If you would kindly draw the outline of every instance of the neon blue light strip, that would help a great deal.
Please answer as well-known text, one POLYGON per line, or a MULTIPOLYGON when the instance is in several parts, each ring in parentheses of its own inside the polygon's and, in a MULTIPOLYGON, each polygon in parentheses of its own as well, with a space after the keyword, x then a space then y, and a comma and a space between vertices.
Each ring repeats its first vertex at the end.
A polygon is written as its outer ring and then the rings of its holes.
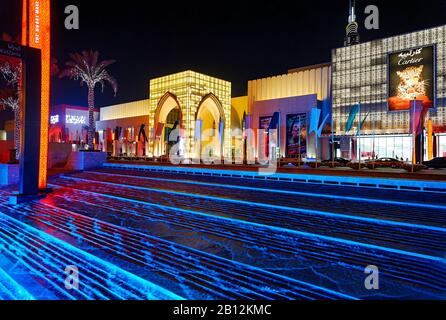
MULTIPOLYGON (((162 205, 140 201, 138 202, 156 206, 163 208, 178 210, 203 216, 216 218, 242 224, 263 228, 267 228, 276 231, 296 234, 300 236, 317 238, 349 245, 360 246, 376 250, 380 250, 414 257, 444 263, 446 259, 397 249, 390 248, 343 239, 300 231, 274 226, 260 224, 258 223, 220 216, 216 216, 200 212, 162 205)), ((233 203, 240 203, 255 206, 260 206, 270 208, 285 209, 289 210, 291 208, 257 203, 221 198, 217 198, 199 195, 192 195, 182 192, 161 190, 143 187, 138 187, 126 185, 124 187, 139 190, 145 190, 168 194, 174 194, 198 198, 218 200, 233 203)), ((86 179, 69 177, 63 177, 63 178, 75 180, 90 181, 86 179)), ((113 185, 123 187, 122 185, 108 182, 96 182, 99 183, 113 185)), ((115 198, 128 201, 137 202, 139 201, 126 198, 115 197, 115 198)), ((96 193, 101 195, 108 196, 100 193, 96 193)), ((95 193, 90 191, 87 192, 95 193)))
POLYGON ((269 188, 262 188, 231 185, 203 182, 186 180, 174 179, 169 179, 149 177, 141 176, 133 176, 120 174, 99 172, 90 172, 96 174, 100 174, 116 176, 128 177, 144 179, 158 181, 165 181, 196 185, 212 186, 224 188, 229 188, 245 190, 277 193, 291 195, 299 195, 319 198, 340 199, 344 199, 354 201, 363 201, 373 203, 388 204, 392 204, 406 206, 419 207, 426 208, 439 209, 446 210, 446 206, 444 205, 423 204, 417 203, 405 202, 390 200, 383 200, 367 198, 357 197, 353 197, 341 195, 317 194, 305 192, 297 191, 287 191, 269 188))
POLYGON ((8 297, 9 298, 13 298, 16 300, 35 300, 35 298, 21 286, 1 268, 0 269, 0 298, 2 297, 2 293, 1 291, 4 290, 8 297))
MULTIPOLYGON (((407 227, 432 231, 446 232, 446 228, 425 225, 403 222, 373 218, 334 213, 327 212, 323 211, 289 207, 277 205, 269 204, 240 200, 236 200, 220 197, 198 194, 191 194, 178 191, 154 189, 154 188, 125 185, 125 187, 151 190, 157 192, 169 192, 191 197, 195 197, 213 200, 218 200, 228 202, 243 203, 252 206, 257 206, 276 209, 291 211, 313 215, 324 216, 336 218, 343 218, 353 220, 370 222, 377 224, 401 227, 407 227)), ((61 178, 72 179, 77 179, 87 181, 91 180, 69 176, 61 176, 61 178)), ((107 183, 123 186, 115 183, 102 181, 96 181, 94 182, 107 183)))
POLYGON ((183 300, 185 299, 155 284, 137 276, 115 265, 77 248, 40 230, 30 226, 16 219, 2 213, 0 215, 6 219, 15 223, 32 233, 36 234, 47 242, 54 243, 61 246, 65 249, 76 253, 81 256, 94 262, 116 274, 120 275, 125 279, 150 290, 144 294, 150 294, 155 299, 161 299, 155 295, 160 294, 166 297, 164 298, 175 300, 183 300))
MULTIPOLYGON (((117 226, 113 224, 109 223, 105 221, 101 221, 102 224, 106 225, 110 228, 123 230, 124 232, 128 234, 132 234, 145 238, 151 238, 156 240, 159 241, 159 239, 149 235, 141 233, 135 230, 120 226, 117 226)), ((65 212, 70 215, 81 217, 85 219, 94 220, 96 220, 95 219, 78 213, 51 205, 47 203, 42 203, 43 206, 46 206, 61 212, 65 212)), ((223 259, 219 256, 207 253, 205 255, 207 255, 213 258, 219 259, 223 259)), ((241 263, 236 263, 241 265, 245 267, 247 266, 241 263)), ((199 251, 200 255, 204 255, 203 254, 204 253, 199 251)), ((286 279, 289 281, 294 279, 290 278, 286 279)), ((256 292, 256 294, 261 295, 261 293, 256 292)), ((169 245, 176 244, 168 242, 170 244, 169 245)), ((165 240, 161 241, 162 242, 167 242, 165 240)), ((193 250, 194 249, 188 248, 189 250, 193 250)), ((138 254, 136 255, 140 256, 142 255, 138 254)), ((235 263, 233 260, 232 263, 235 263)))
MULTIPOLYGON (((297 179, 308 180, 320 180, 324 185, 326 181, 331 182, 345 182, 357 184, 353 186, 345 185, 339 185, 345 187, 365 188, 359 184, 372 184, 377 185, 372 188, 378 188, 380 184, 387 185, 392 185, 396 187, 409 187, 441 189, 441 192, 446 189, 446 182, 418 180, 411 180, 395 178, 354 177, 350 176, 330 176, 315 174, 287 173, 276 173, 270 177, 279 178, 297 179)), ((231 175, 244 176, 259 176, 258 172, 254 171, 232 170, 225 170, 201 168, 174 167, 141 165, 119 164, 112 164, 106 163, 102 166, 105 168, 113 168, 118 169, 127 168, 139 170, 141 169, 145 169, 153 171, 165 171, 165 173, 188 173, 186 172, 194 173, 198 172, 208 174, 214 173, 226 175, 231 175)), ((403 190, 409 192, 430 192, 432 191, 418 190, 403 190)), ((306 181, 303 183, 312 183, 306 181)))
MULTIPOLYGON (((255 271, 260 270, 266 274, 281 278, 288 281, 294 282, 317 289, 332 294, 336 295, 345 299, 352 299, 357 300, 357 298, 338 292, 322 287, 278 274, 273 273, 266 270, 255 267, 241 263, 237 261, 231 260, 212 254, 205 252, 199 251, 192 248, 187 249, 191 251, 203 256, 206 256, 214 259, 216 258, 223 261, 227 261, 229 263, 241 266, 244 268, 249 269, 255 271)), ((103 194, 98 192, 91 191, 79 190, 79 192, 83 192, 87 193, 96 194, 113 199, 122 200, 120 201, 131 202, 151 206, 167 209, 172 209, 172 207, 156 204, 149 203, 142 201, 131 199, 123 198, 116 196, 103 194)), ((149 237, 165 243, 173 244, 180 247, 182 246, 171 242, 142 233, 136 230, 127 229, 135 234, 145 237, 149 237)), ((200 213, 184 209, 173 208, 178 211, 179 211, 207 217, 215 218, 214 216, 200 213)), ((58 185, 49 183, 49 185, 55 188, 62 188, 58 185)), ((229 218, 225 219, 232 222, 237 221, 238 224, 241 221, 229 218)), ((107 222, 100 222, 113 227, 118 227, 114 225, 107 222)), ((70 212, 64 209, 58 208, 56 209, 60 210, 64 210, 70 212)), ((127 228, 119 227, 125 229, 127 228)))

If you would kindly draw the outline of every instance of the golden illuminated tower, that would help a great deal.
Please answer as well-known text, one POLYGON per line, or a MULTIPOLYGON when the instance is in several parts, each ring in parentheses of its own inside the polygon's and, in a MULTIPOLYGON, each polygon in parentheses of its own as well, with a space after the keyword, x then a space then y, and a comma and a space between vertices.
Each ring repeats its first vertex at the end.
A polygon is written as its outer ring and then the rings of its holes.
POLYGON ((46 189, 48 154, 48 133, 49 119, 50 97, 50 66, 51 62, 50 49, 51 32, 50 31, 50 0, 22 0, 22 45, 36 48, 41 50, 42 65, 41 94, 41 125, 40 148, 39 173, 39 189, 46 189))

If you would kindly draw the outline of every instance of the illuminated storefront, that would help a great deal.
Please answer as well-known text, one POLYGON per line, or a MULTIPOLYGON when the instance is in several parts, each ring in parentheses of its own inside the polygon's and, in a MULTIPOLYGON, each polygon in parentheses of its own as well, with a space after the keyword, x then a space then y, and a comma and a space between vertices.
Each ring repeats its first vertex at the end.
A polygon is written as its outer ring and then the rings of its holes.
MULTIPOLYGON (((322 118, 331 112, 331 63, 316 65, 289 70, 288 74, 248 81, 248 111, 252 118, 252 128, 257 135, 259 127, 268 130, 275 113, 279 115, 277 130, 279 131, 278 140, 277 157, 294 158, 298 157, 312 159, 316 158, 327 157, 328 148, 327 141, 321 140, 316 152, 316 138, 307 134, 307 130, 311 121, 310 117, 312 108, 319 108, 322 112, 322 118)), ((259 143, 256 138, 256 159, 260 154, 259 143)))
POLYGON ((96 130, 98 131, 99 147, 102 151, 110 153, 115 156, 123 155, 130 156, 143 156, 148 155, 148 143, 145 143, 144 137, 146 134, 145 129, 149 124, 149 109, 150 101, 147 99, 101 108, 100 114, 100 121, 96 121, 96 130))
POLYGON ((204 154, 219 157, 224 155, 225 157, 231 155, 231 141, 230 137, 231 119, 231 83, 217 78, 191 71, 187 71, 151 80, 150 85, 150 146, 151 154, 158 156, 169 154, 170 142, 178 142, 179 146, 178 154, 187 158, 197 159, 204 154), (178 137, 169 142, 169 131, 177 129, 178 137))
POLYGON ((361 159, 367 159, 373 154, 380 157, 395 157, 411 160, 414 141, 412 137, 409 103, 414 98, 420 101, 426 111, 422 143, 419 147, 424 154, 424 159, 442 154, 446 124, 446 85, 445 81, 446 69, 446 26, 435 28, 337 49, 332 51, 333 77, 333 89, 332 93, 334 128, 339 139, 349 138, 350 141, 341 141, 342 146, 337 155, 357 157, 356 150, 361 150, 361 159), (356 149, 357 121, 350 132, 346 132, 346 124, 351 111, 358 101, 361 105, 360 111, 361 119, 366 119, 361 130, 360 149, 356 149), (431 133, 427 130, 430 120, 433 128, 431 133), (344 147, 350 145, 350 150, 344 147))
MULTIPOLYGON (((51 108, 50 119, 49 142, 80 144, 87 143, 88 125, 88 115, 89 117, 88 107, 65 105, 58 105, 51 108)), ((99 110, 95 108, 94 117, 96 121, 99 120, 99 110)))
POLYGON ((246 110, 247 100, 245 96, 234 100, 234 107, 231 98, 231 83, 226 81, 191 71, 187 71, 150 80, 150 99, 101 108, 100 120, 97 124, 100 142, 105 146, 102 150, 111 152, 107 142, 113 141, 113 151, 114 155, 123 154, 129 154, 137 156, 167 156, 175 145, 177 149, 176 153, 184 158, 195 159, 204 154, 218 157, 233 154, 233 142, 231 138, 231 129, 240 128, 244 109, 246 110))

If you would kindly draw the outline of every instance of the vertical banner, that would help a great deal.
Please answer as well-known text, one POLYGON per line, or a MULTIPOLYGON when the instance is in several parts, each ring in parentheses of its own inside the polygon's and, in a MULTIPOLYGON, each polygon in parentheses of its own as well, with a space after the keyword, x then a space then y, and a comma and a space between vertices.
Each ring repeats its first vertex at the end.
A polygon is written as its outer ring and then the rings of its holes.
POLYGON ((263 117, 259 117, 259 129, 263 129, 264 131, 268 131, 269 128, 273 117, 271 116, 261 116, 263 117))
POLYGON ((41 50, 42 73, 41 84, 41 110, 40 149, 39 178, 39 189, 46 189, 47 183, 48 149, 49 120, 50 98, 50 65, 51 61, 50 48, 51 34, 50 29, 50 0, 23 0, 22 25, 22 45, 27 46, 41 50))
POLYGON ((311 112, 310 123, 310 127, 309 134, 312 134, 313 132, 317 134, 317 133, 319 129, 319 125, 321 114, 321 110, 320 110, 316 108, 312 108, 311 112))
POLYGON ((421 101, 411 101, 410 108, 410 132, 416 135, 419 135, 422 131, 423 123, 422 119, 423 111, 423 106, 421 101))
POLYGON ((434 107, 435 101, 434 91, 435 85, 435 59, 434 55, 435 51, 433 46, 427 46, 393 53, 388 56, 388 86, 389 90, 388 95, 388 107, 389 111, 409 110, 411 100, 421 100, 424 108, 430 108, 434 107))
POLYGON ((251 114, 247 114, 246 118, 244 135, 245 139, 245 157, 247 164, 255 164, 255 140, 254 133, 252 128, 253 124, 253 118, 251 114))
POLYGON ((427 151, 427 155, 428 159, 426 160, 432 160, 434 157, 434 152, 433 133, 433 123, 432 119, 429 119, 428 121, 427 140, 427 144, 428 146, 427 151))
POLYGON ((286 116, 286 157, 299 157, 305 158, 307 151, 307 116, 305 112, 300 114, 292 114, 286 116))
POLYGON ((201 138, 202 132, 202 120, 197 118, 195 127, 195 131, 194 140, 195 138, 194 145, 195 149, 194 156, 192 160, 194 164, 200 164, 201 156, 201 144, 202 136, 201 138))
POLYGON ((222 151, 224 144, 224 120, 223 122, 220 118, 219 125, 219 135, 218 148, 218 152, 220 157, 225 154, 222 151))
POLYGON ((259 123, 258 144, 258 158, 268 158, 269 156, 269 151, 268 134, 269 128, 273 117, 271 116, 261 116, 263 117, 259 117, 259 123))

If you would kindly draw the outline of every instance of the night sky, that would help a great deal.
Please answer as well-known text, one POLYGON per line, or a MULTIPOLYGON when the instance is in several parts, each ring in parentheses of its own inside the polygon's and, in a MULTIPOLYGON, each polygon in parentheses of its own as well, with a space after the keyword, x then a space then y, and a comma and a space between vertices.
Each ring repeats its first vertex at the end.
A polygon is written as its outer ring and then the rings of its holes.
MULTIPOLYGON (((233 82, 233 96, 246 95, 248 80, 286 73, 288 69, 330 61, 331 48, 342 47, 348 15, 348 0, 322 1, 234 1, 230 0, 201 2, 197 1, 157 1, 53 0, 52 25, 53 55, 62 67, 69 53, 92 49, 100 51, 102 59, 116 59, 116 63, 109 68, 110 73, 118 80, 120 88, 116 99, 108 86, 102 95, 97 87, 96 106, 102 106, 148 98, 148 79, 190 69, 233 82), (80 30, 64 30, 64 7, 71 4, 78 5, 80 12, 80 30)), ((385 1, 359 0, 357 4, 361 42, 446 24, 446 0, 403 1, 399 0, 385 1), (380 10, 380 30, 364 30, 364 8, 370 4, 376 4, 380 10)), ((82 105, 87 104, 87 89, 75 81, 54 79, 52 91, 52 104, 64 103, 82 105)), ((0 33, 5 32, 15 35, 20 33, 20 0, 0 0, 0 33)), ((0 111, 0 128, 3 119, 12 117, 10 113, 0 111)))

